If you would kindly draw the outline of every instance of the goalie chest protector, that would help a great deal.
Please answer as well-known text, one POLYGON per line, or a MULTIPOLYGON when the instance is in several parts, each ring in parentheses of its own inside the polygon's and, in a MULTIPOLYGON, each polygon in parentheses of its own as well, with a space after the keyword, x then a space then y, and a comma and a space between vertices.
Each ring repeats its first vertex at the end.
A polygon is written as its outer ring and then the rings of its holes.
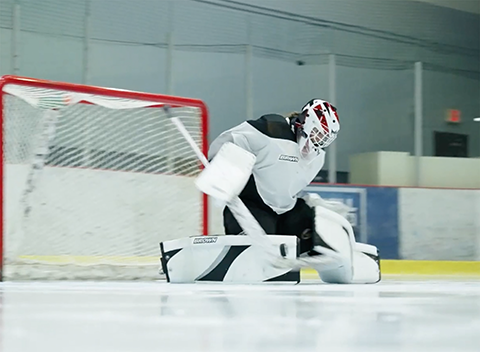
POLYGON ((319 156, 309 162, 301 157, 299 148, 294 134, 291 130, 288 122, 283 116, 275 114, 261 116, 258 120, 250 120, 224 132, 212 142, 209 152, 209 159, 213 158, 224 143, 231 142, 254 154, 257 158, 250 178, 246 186, 240 195, 240 199, 246 199, 262 202, 279 214, 285 213, 293 208, 296 202, 296 197, 307 185, 311 183, 323 166, 326 157, 323 149, 319 156))

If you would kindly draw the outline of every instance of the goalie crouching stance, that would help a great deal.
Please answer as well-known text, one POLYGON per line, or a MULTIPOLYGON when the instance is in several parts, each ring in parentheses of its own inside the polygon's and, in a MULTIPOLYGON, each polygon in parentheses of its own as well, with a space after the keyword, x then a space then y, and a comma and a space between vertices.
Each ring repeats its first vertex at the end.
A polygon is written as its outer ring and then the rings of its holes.
MULTIPOLYGON (((341 203, 324 201, 318 195, 302 192, 309 185, 324 165, 326 148, 335 140, 340 129, 336 108, 326 101, 314 99, 305 104, 300 113, 294 113, 287 117, 275 114, 265 115, 256 120, 247 121, 221 134, 210 146, 209 155, 211 162, 196 180, 196 184, 199 189, 226 205, 223 212, 225 233, 229 235, 247 234, 247 236, 220 236, 238 241, 252 239, 252 248, 255 244, 253 232, 260 232, 250 228, 251 223, 257 223, 273 244, 277 243, 277 259, 269 252, 269 260, 261 260, 262 251, 257 249, 256 265, 263 266, 261 271, 267 276, 269 266, 276 268, 288 266, 296 271, 301 267, 311 267, 316 270, 323 281, 329 283, 374 283, 380 280, 379 258, 377 248, 371 245, 356 243, 351 225, 345 218, 348 208, 341 203), (249 210, 239 213, 234 206, 239 201, 249 210), (282 238, 295 239, 294 245, 291 240, 287 246, 282 242, 282 238)), ((220 255, 217 264, 226 257, 220 255)), ((211 264, 209 273, 215 270, 211 264)), ((201 280, 202 274, 193 281, 201 280)), ((242 277, 249 274, 239 273, 242 277)))

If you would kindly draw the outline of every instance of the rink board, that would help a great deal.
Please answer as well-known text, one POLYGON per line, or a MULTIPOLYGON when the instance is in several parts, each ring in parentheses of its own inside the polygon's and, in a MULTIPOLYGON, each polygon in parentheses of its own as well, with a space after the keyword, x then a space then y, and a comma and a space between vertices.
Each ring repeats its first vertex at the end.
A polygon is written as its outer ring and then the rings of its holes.
POLYGON ((344 185, 311 184, 306 191, 316 193, 325 199, 340 201, 351 207, 348 219, 355 231, 357 241, 363 242, 377 246, 382 259, 395 260, 400 259, 420 261, 464 262, 480 260, 480 190, 408 188, 344 185))
POLYGON ((316 193, 320 195, 323 199, 342 202, 350 208, 347 218, 353 227, 357 241, 374 245, 379 248, 381 257, 388 259, 399 259, 399 248, 398 199, 398 189, 386 187, 365 187, 336 185, 334 186, 313 184, 306 188, 308 192, 316 193))

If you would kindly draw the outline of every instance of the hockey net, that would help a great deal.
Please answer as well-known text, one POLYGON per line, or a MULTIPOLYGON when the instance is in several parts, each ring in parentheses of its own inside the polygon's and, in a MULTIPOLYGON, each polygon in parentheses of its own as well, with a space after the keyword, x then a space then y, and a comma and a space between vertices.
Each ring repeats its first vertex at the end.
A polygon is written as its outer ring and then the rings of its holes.
POLYGON ((159 266, 159 241, 207 233, 207 200, 194 186, 194 177, 201 171, 201 166, 190 147, 168 118, 172 116, 179 117, 202 150, 207 150, 207 108, 198 100, 88 86, 4 76, 0 81, 0 111, 3 127, 2 137, 3 217, 0 243, 3 256, 2 274, 4 279, 122 279, 157 278, 159 266))

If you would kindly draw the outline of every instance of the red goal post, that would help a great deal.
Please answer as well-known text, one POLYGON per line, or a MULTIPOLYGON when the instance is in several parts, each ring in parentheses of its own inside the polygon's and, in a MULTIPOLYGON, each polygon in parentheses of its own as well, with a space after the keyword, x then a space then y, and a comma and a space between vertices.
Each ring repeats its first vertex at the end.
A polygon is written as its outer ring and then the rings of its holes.
POLYGON ((163 108, 168 106, 172 114, 180 117, 206 156, 208 149, 208 111, 204 102, 196 99, 13 76, 2 76, 0 80, 0 117, 2 121, 2 164, 0 171, 3 182, 0 190, 3 221, 0 225, 0 261, 2 278, 9 266, 21 268, 21 274, 13 271, 11 278, 37 278, 45 268, 60 267, 60 278, 91 278, 94 267, 110 268, 93 277, 131 277, 122 272, 141 267, 141 274, 132 273, 132 277, 154 277, 151 270, 160 240, 208 233, 208 197, 195 190, 193 180, 202 167, 187 143, 170 122, 163 108), (40 274, 30 272, 31 268, 37 268, 40 274))

